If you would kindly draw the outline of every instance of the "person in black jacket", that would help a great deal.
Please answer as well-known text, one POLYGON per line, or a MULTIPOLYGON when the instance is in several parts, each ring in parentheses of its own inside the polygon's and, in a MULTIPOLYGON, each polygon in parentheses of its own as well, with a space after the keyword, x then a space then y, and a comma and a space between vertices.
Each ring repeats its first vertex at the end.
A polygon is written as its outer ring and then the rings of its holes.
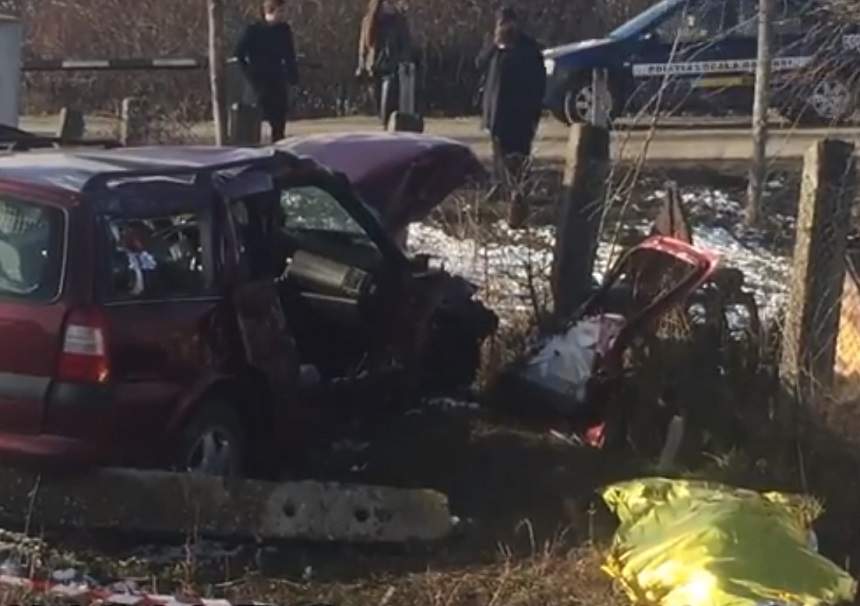
POLYGON ((244 73, 254 92, 264 120, 270 123, 273 142, 284 138, 289 107, 289 86, 298 84, 299 77, 292 31, 285 17, 285 0, 266 0, 263 4, 264 21, 255 23, 247 27, 239 42, 235 53, 244 73))
POLYGON ((533 142, 542 112, 546 81, 546 74, 541 49, 537 42, 522 31, 515 12, 508 7, 498 12, 494 40, 483 50, 476 63, 477 67, 485 76, 482 110, 482 125, 492 136, 496 188, 502 187, 511 198, 509 222, 513 228, 524 224, 528 210, 522 193, 525 165, 531 154, 533 142))

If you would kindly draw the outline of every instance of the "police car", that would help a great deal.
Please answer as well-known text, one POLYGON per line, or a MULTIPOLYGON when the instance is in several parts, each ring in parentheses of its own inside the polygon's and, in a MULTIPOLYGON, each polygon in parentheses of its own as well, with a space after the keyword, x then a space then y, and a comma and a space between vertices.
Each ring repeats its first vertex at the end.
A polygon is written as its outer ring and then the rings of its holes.
MULTIPOLYGON (((600 39, 582 41, 546 50, 544 56, 548 79, 546 105, 557 118, 567 123, 585 121, 594 102, 592 75, 594 69, 608 69, 611 112, 614 116, 656 112, 707 115, 749 114, 752 107, 757 50, 757 0, 662 0, 600 39)), ((772 104, 787 118, 802 123, 842 123, 852 117, 858 106, 858 74, 860 70, 860 29, 829 11, 830 0, 774 0, 772 104)))

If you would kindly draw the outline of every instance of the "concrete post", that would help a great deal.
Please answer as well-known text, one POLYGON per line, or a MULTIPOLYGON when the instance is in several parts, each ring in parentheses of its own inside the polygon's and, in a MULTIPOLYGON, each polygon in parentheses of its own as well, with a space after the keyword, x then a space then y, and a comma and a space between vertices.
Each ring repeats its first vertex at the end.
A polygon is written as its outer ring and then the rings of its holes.
POLYGON ((122 103, 121 130, 121 143, 125 146, 132 146, 147 144, 148 134, 148 121, 145 101, 138 98, 125 98, 122 103))
POLYGON ((415 63, 401 63, 398 68, 399 82, 399 111, 403 113, 416 114, 416 68, 415 63))
POLYGON ((256 107, 241 103, 235 103, 230 107, 229 122, 229 140, 232 145, 245 146, 255 146, 261 144, 261 117, 259 112, 256 107))
POLYGON ((60 112, 56 137, 64 141, 71 141, 83 139, 85 131, 85 123, 83 113, 77 110, 65 107, 60 112))
POLYGON ((20 110, 21 66, 21 49, 23 37, 22 25, 16 18, 3 15, 0 15, 0 124, 16 127, 18 123, 20 110))
POLYGON ((404 113, 398 111, 391 114, 387 126, 388 132, 407 132, 420 133, 424 132, 425 124, 422 116, 416 114, 404 113))
POLYGON ((793 408, 781 411, 793 425, 795 404, 812 405, 817 394, 828 396, 833 382, 838 330, 845 273, 845 255, 850 224, 850 209, 855 196, 857 175, 853 144, 835 140, 821 140, 806 153, 799 210, 792 282, 784 328, 780 375, 785 393, 791 396, 785 403, 793 408))
POLYGON ((435 491, 315 482, 274 483, 240 479, 230 480, 211 476, 125 469, 103 469, 81 475, 43 476, 13 468, 0 468, 0 519, 4 523, 18 523, 28 518, 33 528, 67 528, 121 531, 146 535, 185 537, 192 533, 201 537, 276 540, 288 539, 325 542, 388 543, 415 541, 439 541, 450 534, 452 525, 447 496, 435 491))
POLYGON ((607 129, 585 124, 571 126, 558 217, 557 235, 552 272, 552 289, 554 298, 556 319, 564 319, 571 314, 584 302, 591 285, 605 196, 605 186, 609 165, 610 137, 607 129))
POLYGON ((594 97, 590 112, 589 121, 592 125, 602 128, 608 128, 610 123, 611 111, 611 95, 609 87, 609 73, 607 69, 594 69, 592 77, 592 88, 594 97))

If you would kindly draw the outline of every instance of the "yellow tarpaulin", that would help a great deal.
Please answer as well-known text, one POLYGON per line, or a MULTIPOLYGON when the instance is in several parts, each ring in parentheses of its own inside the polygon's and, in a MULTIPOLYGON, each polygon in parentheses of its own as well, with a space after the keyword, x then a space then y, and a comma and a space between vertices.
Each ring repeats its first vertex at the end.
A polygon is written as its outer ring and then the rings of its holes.
POLYGON ((619 581, 635 604, 670 606, 754 606, 774 602, 787 605, 809 606, 853 601, 857 586, 853 578, 830 561, 819 555, 811 544, 810 525, 819 512, 813 499, 776 493, 763 494, 706 482, 646 479, 612 485, 604 491, 603 498, 621 521, 604 568, 607 573, 619 581))

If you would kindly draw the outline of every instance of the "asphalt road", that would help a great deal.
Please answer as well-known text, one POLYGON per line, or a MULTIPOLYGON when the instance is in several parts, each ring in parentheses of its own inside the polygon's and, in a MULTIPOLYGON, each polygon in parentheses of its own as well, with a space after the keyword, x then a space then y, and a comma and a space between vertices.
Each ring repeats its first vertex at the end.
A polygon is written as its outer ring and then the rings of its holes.
MULTIPOLYGON (((646 150, 649 163, 688 164, 743 164, 749 161, 752 149, 752 141, 748 126, 737 120, 711 120, 691 126, 682 119, 666 120, 658 129, 622 127, 613 134, 613 156, 623 161, 636 161, 646 150)), ((816 140, 826 137, 842 138, 860 144, 860 126, 826 129, 792 129, 777 127, 772 130, 768 154, 776 162, 796 163, 816 140)), ((489 158, 490 148, 486 135, 481 132, 477 118, 442 119, 427 119, 427 133, 453 138, 472 145, 480 156, 489 158)), ((323 132, 380 130, 380 126, 374 119, 366 117, 351 117, 295 121, 288 126, 288 133, 297 135, 323 132)), ((555 120, 546 119, 541 125, 535 148, 536 157, 545 160, 560 160, 564 157, 569 130, 555 120)), ((87 119, 87 136, 95 137, 116 136, 118 125, 116 118, 90 115, 87 119)), ((21 127, 37 132, 50 133, 56 129, 57 116, 22 117, 21 127)), ((171 130, 205 143, 212 138, 211 126, 205 123, 171 129, 161 126, 163 132, 171 130)))

